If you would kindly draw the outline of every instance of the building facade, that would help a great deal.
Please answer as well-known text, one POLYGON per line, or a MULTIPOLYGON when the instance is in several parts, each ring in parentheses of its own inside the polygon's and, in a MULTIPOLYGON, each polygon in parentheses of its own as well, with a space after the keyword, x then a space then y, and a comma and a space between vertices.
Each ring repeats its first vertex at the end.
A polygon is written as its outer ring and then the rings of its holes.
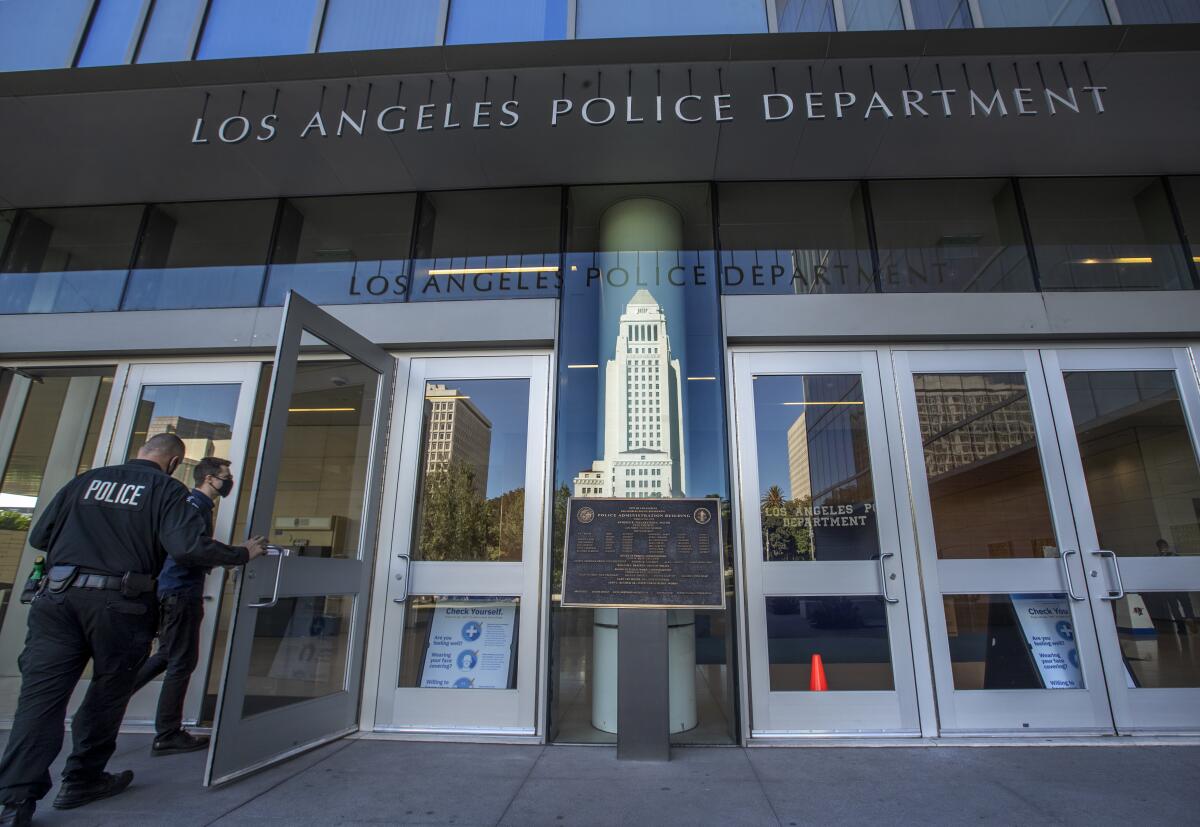
MULTIPOLYGON (((671 615, 672 743, 803 743, 812 738, 1193 734, 1200 730, 1200 156, 1197 152, 1200 3, 1076 0, 1054 5, 1006 0, 425 1, 7 0, 0 7, 0 582, 0 719, 14 708, 26 608, 11 600, 36 556, 24 539, 40 505, 77 472, 127 458, 150 433, 174 429, 187 439, 190 463, 213 451, 231 460, 238 492, 216 512, 220 537, 267 533, 281 552, 209 581, 204 654, 186 715, 216 728, 209 777, 217 783, 351 730, 391 737, 615 743, 617 613, 563 607, 559 599, 566 500, 572 497, 720 497, 726 513, 726 609, 671 615), (829 690, 812 689, 818 656, 829 690)), ((152 717, 154 686, 130 703, 131 724, 152 717)))

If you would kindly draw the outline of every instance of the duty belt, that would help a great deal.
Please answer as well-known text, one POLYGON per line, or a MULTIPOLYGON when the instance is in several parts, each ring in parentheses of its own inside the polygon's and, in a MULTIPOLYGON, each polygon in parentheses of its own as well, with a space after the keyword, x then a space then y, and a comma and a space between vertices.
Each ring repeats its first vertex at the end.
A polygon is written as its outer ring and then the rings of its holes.
POLYGON ((76 588, 82 588, 104 590, 120 590, 122 586, 122 576, 116 576, 97 574, 86 574, 82 573, 77 575, 71 585, 76 588))

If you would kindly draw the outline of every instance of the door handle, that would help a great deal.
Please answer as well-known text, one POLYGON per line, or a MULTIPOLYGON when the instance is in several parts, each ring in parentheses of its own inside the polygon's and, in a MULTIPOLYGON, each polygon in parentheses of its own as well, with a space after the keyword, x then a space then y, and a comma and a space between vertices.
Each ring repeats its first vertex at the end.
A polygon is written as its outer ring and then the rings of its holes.
POLYGON ((899 603, 900 599, 891 596, 888 589, 888 576, 884 564, 885 559, 895 556, 895 552, 885 551, 881 551, 878 560, 882 589, 882 597, 888 603, 892 604, 899 603))
POLYGON ((394 603, 404 603, 407 599, 409 595, 409 577, 411 569, 411 557, 407 554, 401 553, 396 556, 404 561, 404 572, 402 577, 398 574, 396 578, 402 580, 403 588, 403 594, 392 599, 394 603))
POLYGON ((272 595, 269 600, 261 602, 247 604, 247 608, 269 608, 273 607, 278 603, 282 566, 283 559, 290 554, 290 548, 284 547, 268 546, 267 555, 278 557, 277 571, 275 577, 272 595))
POLYGON ((1068 559, 1070 555, 1078 554, 1078 551, 1074 549, 1067 549, 1060 552, 1060 562, 1068 594, 1071 599, 1078 601, 1082 601, 1086 600, 1086 596, 1077 595, 1074 589, 1068 559))
POLYGON ((1122 581, 1118 557, 1114 551, 1099 549, 1092 552, 1094 556, 1110 557, 1112 561, 1112 566, 1115 577, 1117 588, 1116 594, 1110 590, 1108 595, 1101 596, 1100 599, 1106 601, 1115 601, 1124 598, 1126 594, 1122 581))

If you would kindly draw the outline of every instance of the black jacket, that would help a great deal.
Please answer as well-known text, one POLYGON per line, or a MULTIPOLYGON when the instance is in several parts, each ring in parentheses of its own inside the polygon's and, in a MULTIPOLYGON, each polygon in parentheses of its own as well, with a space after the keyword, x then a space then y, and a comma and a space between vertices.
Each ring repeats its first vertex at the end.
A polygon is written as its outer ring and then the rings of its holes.
POLYGON ((150 460, 133 460, 122 465, 103 467, 83 473, 58 492, 33 528, 28 540, 33 547, 48 552, 47 565, 76 565, 92 571, 115 575, 133 572, 157 577, 168 555, 180 563, 193 566, 235 565, 248 562, 246 548, 229 546, 208 538, 204 518, 186 500, 189 491, 150 460))

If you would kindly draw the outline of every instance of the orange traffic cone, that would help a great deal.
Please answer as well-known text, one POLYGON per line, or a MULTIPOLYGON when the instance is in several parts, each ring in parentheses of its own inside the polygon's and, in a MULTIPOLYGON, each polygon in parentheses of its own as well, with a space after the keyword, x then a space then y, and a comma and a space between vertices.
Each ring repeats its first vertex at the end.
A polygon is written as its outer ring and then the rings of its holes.
POLYGON ((813 654, 811 659, 810 678, 810 691, 828 691, 828 686, 821 656, 820 654, 813 654))

